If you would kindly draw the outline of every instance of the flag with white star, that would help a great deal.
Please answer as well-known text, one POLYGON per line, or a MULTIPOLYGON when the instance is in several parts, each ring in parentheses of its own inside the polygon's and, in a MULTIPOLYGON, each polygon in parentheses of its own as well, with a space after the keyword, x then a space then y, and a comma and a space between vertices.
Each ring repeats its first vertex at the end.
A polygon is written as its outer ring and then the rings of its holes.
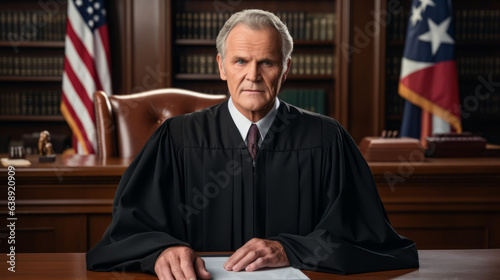
POLYGON ((105 8, 103 0, 68 0, 68 13, 65 44, 65 59, 62 87, 62 96, 61 111, 72 131, 74 136, 73 147, 78 154, 96 154, 97 144, 93 98, 94 91, 102 90, 111 95, 111 71, 110 48, 105 8))
POLYGON ((399 94, 406 99, 401 130, 401 136, 420 138, 425 146, 425 138, 435 133, 461 132, 458 82, 456 66, 454 59, 454 44, 451 0, 413 0, 405 43, 399 87, 399 94))

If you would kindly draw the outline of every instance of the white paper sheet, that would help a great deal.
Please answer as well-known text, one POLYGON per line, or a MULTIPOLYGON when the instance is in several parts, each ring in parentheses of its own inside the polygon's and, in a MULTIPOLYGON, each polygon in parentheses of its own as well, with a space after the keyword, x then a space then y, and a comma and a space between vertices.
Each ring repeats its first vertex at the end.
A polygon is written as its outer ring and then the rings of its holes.
POLYGON ((227 256, 202 256, 205 262, 206 268, 210 272, 212 276, 212 280, 252 280, 283 279, 293 279, 297 280, 310 279, 299 270, 291 267, 274 268, 270 268, 262 269, 257 271, 249 272, 241 271, 239 272, 227 271, 223 268, 223 264, 225 263, 228 258, 227 256))

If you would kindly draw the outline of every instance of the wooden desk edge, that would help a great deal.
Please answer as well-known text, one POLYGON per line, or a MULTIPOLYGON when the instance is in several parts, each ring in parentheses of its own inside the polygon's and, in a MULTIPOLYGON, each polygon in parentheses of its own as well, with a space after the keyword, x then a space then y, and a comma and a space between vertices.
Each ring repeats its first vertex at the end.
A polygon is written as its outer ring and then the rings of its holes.
MULTIPOLYGON (((303 271, 310 279, 369 279, 373 280, 378 279, 393 279, 401 276, 410 279, 427 279, 430 273, 436 276, 428 279, 439 279, 448 277, 446 269, 451 270, 456 274, 463 274, 465 278, 472 274, 477 275, 478 279, 495 279, 483 276, 498 276, 500 273, 500 249, 476 249, 472 250, 419 250, 421 268, 384 271, 347 275, 340 275, 308 271, 303 271), (470 265, 477 266, 476 270, 461 271, 457 266, 462 266, 464 262, 470 265), (450 260, 450 258, 458 258, 462 263, 455 263, 455 260, 450 260), (440 268, 444 274, 436 273, 440 268)), ((17 267, 19 271, 17 279, 33 279, 34 275, 29 273, 37 263, 41 263, 44 273, 53 273, 59 275, 66 272, 73 275, 68 275, 68 279, 102 279, 106 273, 115 277, 120 276, 119 278, 140 280, 153 279, 157 279, 154 276, 141 273, 125 272, 95 272, 86 270, 85 253, 21 253, 16 255, 16 262, 22 263, 27 261, 30 266, 25 268, 27 271, 21 271, 21 267, 17 267), (84 274, 86 278, 81 278, 84 274), (75 276, 75 278, 69 276, 75 276)), ((0 279, 6 279, 5 276, 12 277, 14 274, 8 271, 6 267, 0 267, 0 279)), ((230 254, 230 252, 204 252, 199 255, 225 255, 230 254)), ((0 257, 0 261, 5 264, 9 264, 7 254, 3 253, 0 257)), ((41 279, 52 279, 50 278, 38 278, 41 279)), ((50 275, 43 275, 49 277, 50 275)))

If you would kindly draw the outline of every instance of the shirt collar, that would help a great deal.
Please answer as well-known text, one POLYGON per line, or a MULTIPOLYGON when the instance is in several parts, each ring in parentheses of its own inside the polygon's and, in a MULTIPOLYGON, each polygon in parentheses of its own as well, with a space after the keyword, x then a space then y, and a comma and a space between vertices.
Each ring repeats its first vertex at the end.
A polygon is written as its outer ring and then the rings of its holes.
MULTIPOLYGON (((228 102, 228 107, 230 114, 242 137, 245 141, 246 144, 247 140, 247 135, 251 125, 253 123, 248 119, 240 112, 237 109, 234 105, 231 96, 228 102)), ((277 110, 280 104, 279 98, 276 98, 274 107, 270 110, 264 118, 255 123, 259 129, 260 137, 258 144, 260 146, 262 142, 270 128, 277 114, 277 110)))

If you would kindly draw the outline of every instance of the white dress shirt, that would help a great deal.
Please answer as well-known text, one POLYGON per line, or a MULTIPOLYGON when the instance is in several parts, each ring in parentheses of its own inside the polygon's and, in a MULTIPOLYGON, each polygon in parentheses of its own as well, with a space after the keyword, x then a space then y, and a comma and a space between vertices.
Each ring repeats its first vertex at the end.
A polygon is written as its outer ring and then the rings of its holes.
MULTIPOLYGON (((246 144, 247 144, 247 137, 249 129, 253 122, 248 119, 240 112, 238 110, 233 103, 232 98, 230 98, 228 102, 228 108, 231 116, 234 122, 246 144)), ((280 103, 278 98, 276 98, 275 104, 273 108, 269 111, 265 117, 255 123, 259 129, 260 137, 258 142, 259 148, 262 142, 270 128, 276 116, 278 107, 279 107, 280 103)))

